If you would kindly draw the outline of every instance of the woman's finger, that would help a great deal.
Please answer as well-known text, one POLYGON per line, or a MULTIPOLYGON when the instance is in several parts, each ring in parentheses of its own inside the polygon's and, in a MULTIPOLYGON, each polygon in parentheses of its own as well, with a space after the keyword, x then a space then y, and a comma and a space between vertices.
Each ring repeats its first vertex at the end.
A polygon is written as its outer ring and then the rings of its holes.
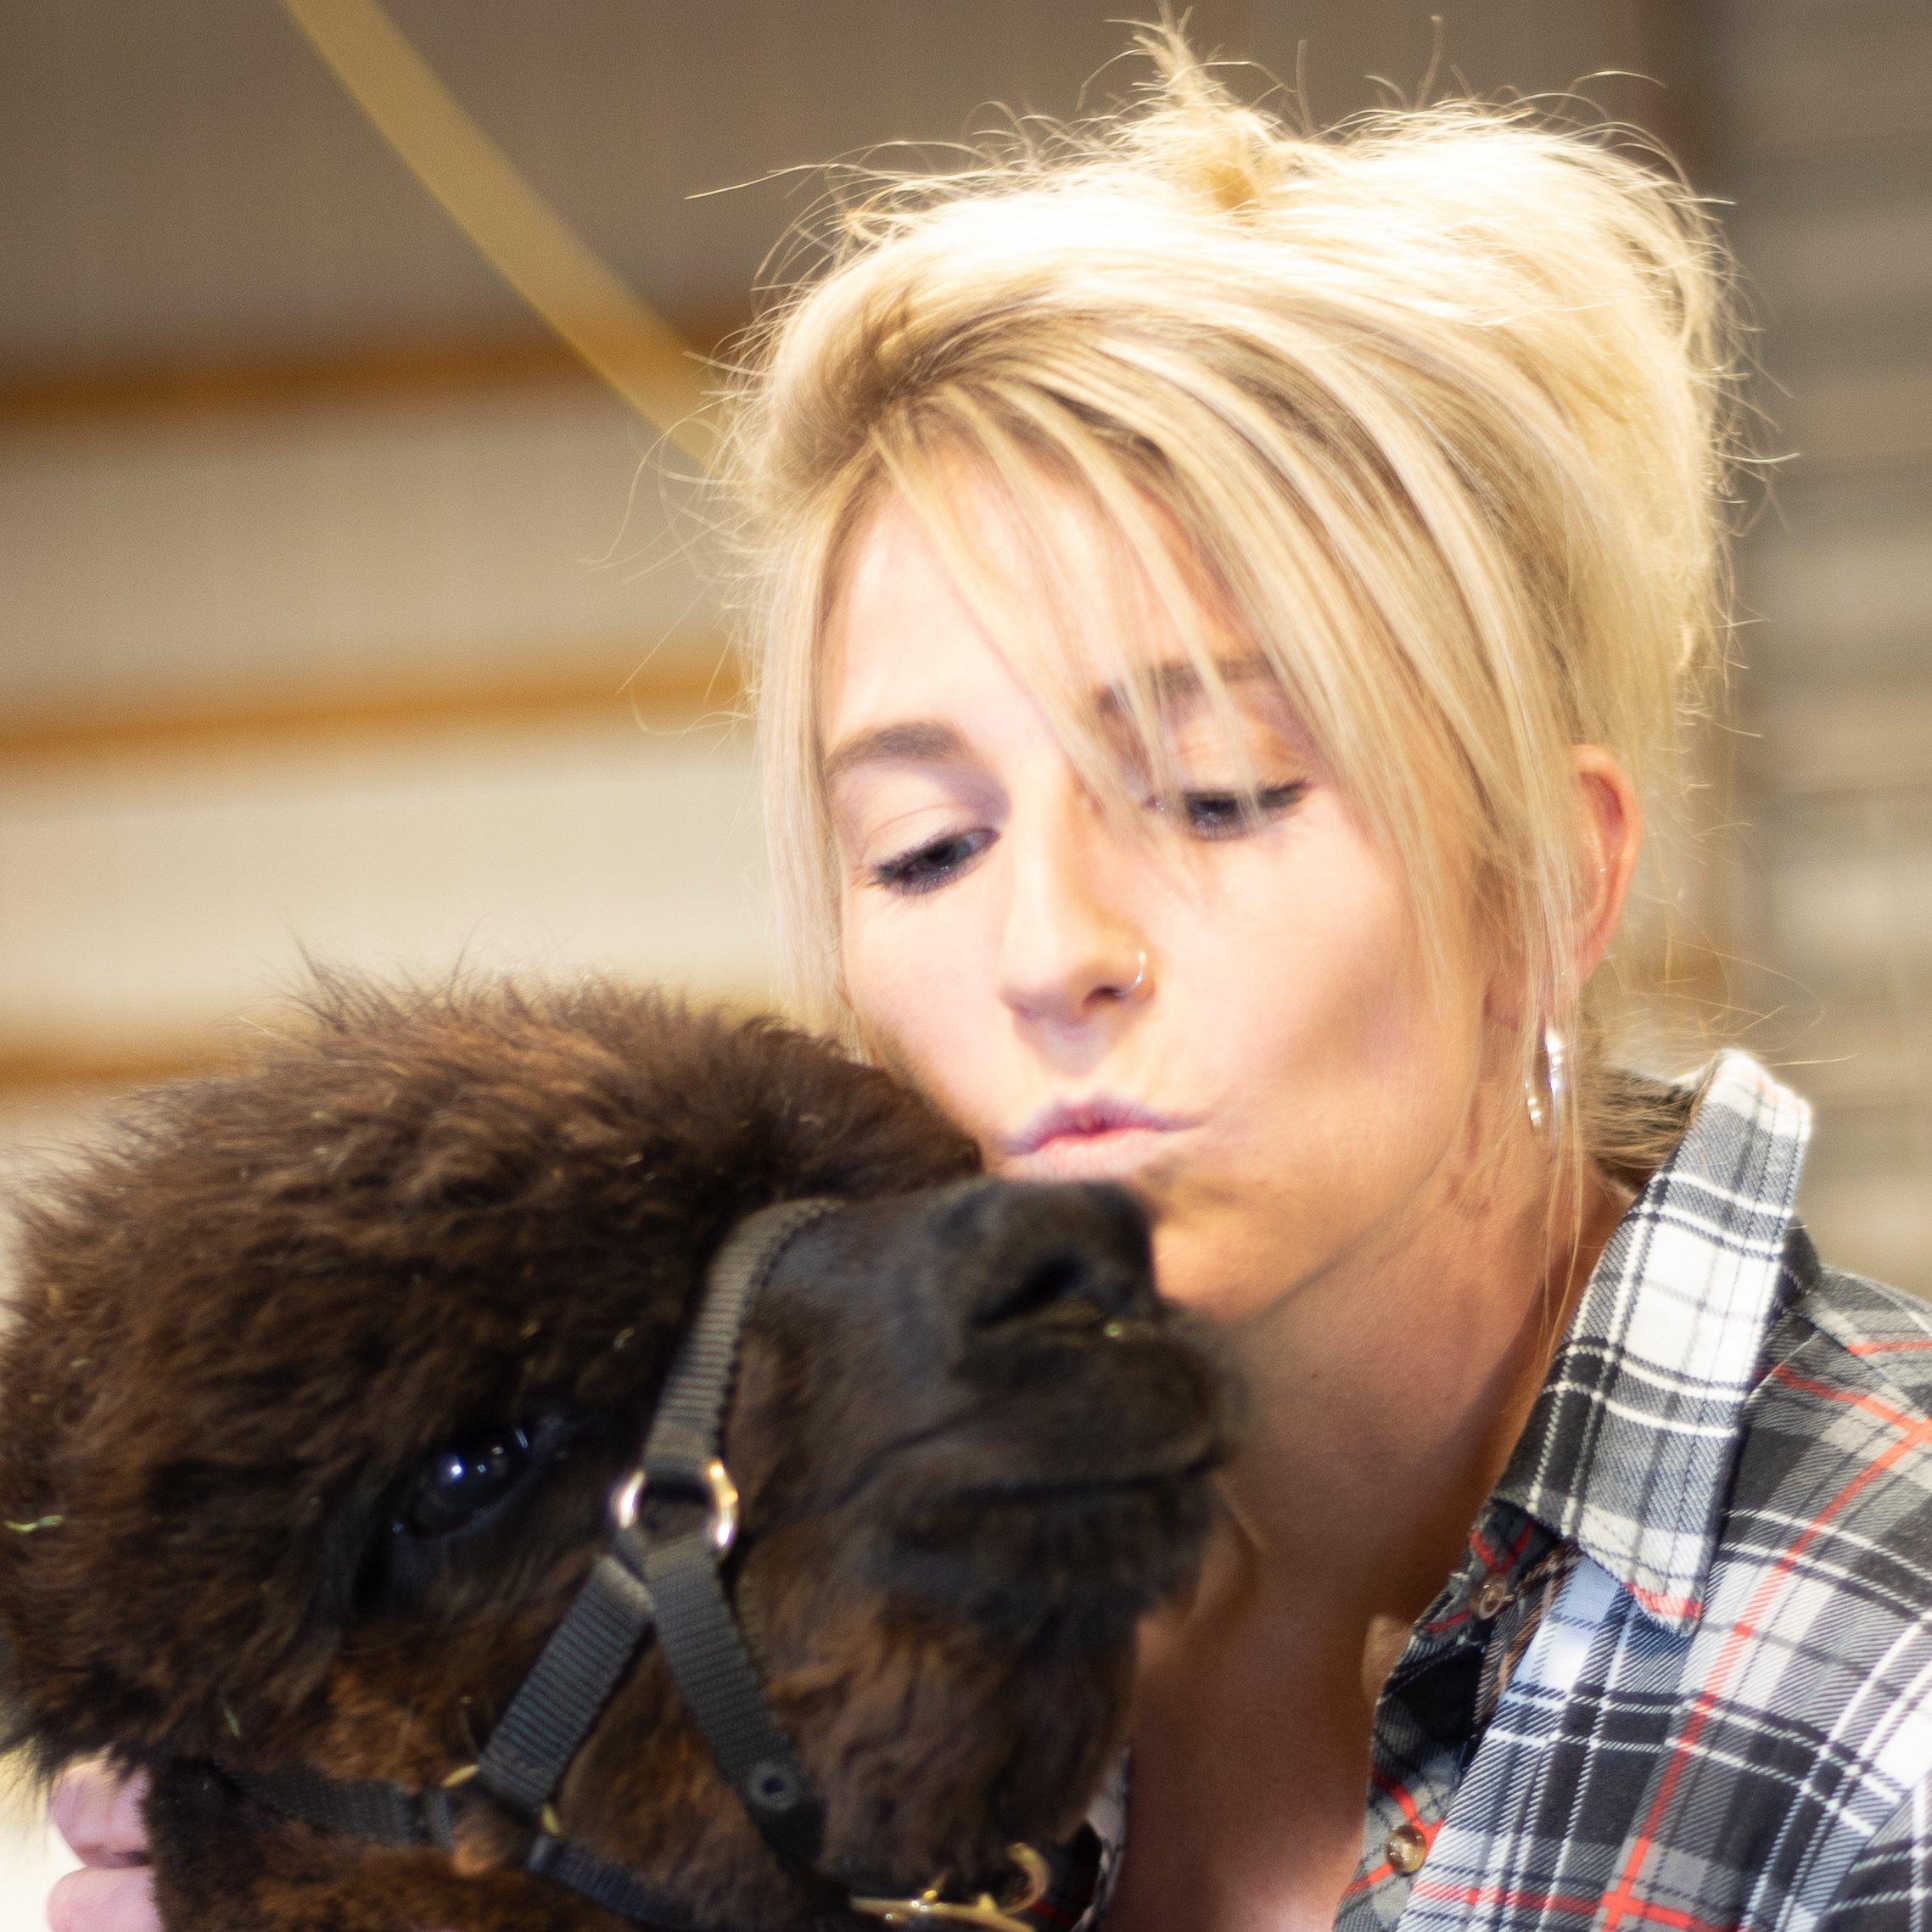
POLYGON ((148 1842, 140 1806, 148 1788, 147 1774, 140 1772, 123 1779, 98 1762, 92 1761, 70 1768, 56 1783, 48 1802, 48 1816, 76 1855, 89 1867, 119 1867, 147 1863, 148 1842))
POLYGON ((152 1870, 150 1867, 129 1865, 116 1868, 84 1868, 61 1876, 50 1890, 47 1902, 47 1920, 51 1932, 160 1932, 160 1922, 154 1898, 152 1870))

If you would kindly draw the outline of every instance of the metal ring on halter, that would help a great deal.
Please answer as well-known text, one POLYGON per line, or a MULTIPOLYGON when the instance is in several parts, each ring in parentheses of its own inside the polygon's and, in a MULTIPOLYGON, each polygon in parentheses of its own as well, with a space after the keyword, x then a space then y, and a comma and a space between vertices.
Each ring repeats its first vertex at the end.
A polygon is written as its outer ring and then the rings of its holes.
MULTIPOLYGON (((706 1532, 714 1548, 720 1556, 727 1553, 735 1541, 739 1525, 740 1495, 722 1460, 713 1457, 704 1464, 704 1475, 711 1501, 706 1532)), ((636 1523, 646 1482, 645 1471, 639 1468, 612 1494, 613 1515, 619 1529, 629 1529, 636 1523)))
POLYGON ((943 1899, 944 1879, 915 1898, 899 1899, 853 1896, 848 1901, 852 1909, 893 1925, 916 1927, 967 1924, 997 1929, 997 1932, 1029 1932, 1028 1923, 1018 1917, 1045 1896, 1050 1873, 1044 1856, 1028 1844, 1010 1845, 1008 1854, 1022 1877, 1022 1895, 1006 1901, 997 1901, 988 1893, 972 1903, 948 1902, 943 1899))

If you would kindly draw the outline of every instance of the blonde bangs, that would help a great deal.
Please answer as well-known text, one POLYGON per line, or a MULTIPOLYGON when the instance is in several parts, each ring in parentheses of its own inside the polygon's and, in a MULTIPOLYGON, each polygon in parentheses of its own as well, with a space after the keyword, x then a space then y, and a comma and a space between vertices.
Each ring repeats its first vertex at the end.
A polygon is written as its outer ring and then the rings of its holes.
POLYGON ((1707 214, 1668 166, 1608 131, 1548 125, 1523 105, 1448 101, 1302 133, 1235 101, 1169 26, 1142 36, 1162 74, 1140 103, 994 148, 951 175, 887 176, 834 221, 826 269, 762 318, 726 388, 723 478, 744 563, 744 636, 754 665, 776 888, 795 1011, 858 1043, 838 980, 838 881, 820 775, 821 686, 842 581, 870 519, 888 501, 910 512, 990 641, 1038 701, 1095 798, 1131 819, 1136 787, 1174 787, 1162 665, 1185 664, 1252 792, 1225 639, 1278 683, 1330 781, 1404 881, 1435 990, 1459 946, 1508 949, 1527 994, 1515 1056, 1531 1073, 1546 1018, 1573 1043, 1560 1154, 1632 1171, 1663 1151, 1656 1110, 1617 1067, 1607 976, 1581 986, 1571 960, 1582 860, 1572 746, 1601 744, 1624 763, 1659 830, 1677 788, 1679 735, 1722 669, 1726 496, 1736 424, 1724 258, 1707 214), (1095 686, 1118 692, 1112 730, 1095 711, 1095 686))

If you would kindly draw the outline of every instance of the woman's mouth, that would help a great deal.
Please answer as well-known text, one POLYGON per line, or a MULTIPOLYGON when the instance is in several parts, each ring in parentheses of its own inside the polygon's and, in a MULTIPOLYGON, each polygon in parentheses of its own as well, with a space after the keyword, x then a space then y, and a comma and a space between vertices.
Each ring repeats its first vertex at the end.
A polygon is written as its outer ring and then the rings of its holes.
POLYGON ((1168 1147, 1172 1135, 1190 1123, 1117 1096, 1100 1095, 1054 1101, 1006 1141, 1000 1173, 1010 1178, 1060 1180, 1111 1178, 1134 1171, 1168 1147))

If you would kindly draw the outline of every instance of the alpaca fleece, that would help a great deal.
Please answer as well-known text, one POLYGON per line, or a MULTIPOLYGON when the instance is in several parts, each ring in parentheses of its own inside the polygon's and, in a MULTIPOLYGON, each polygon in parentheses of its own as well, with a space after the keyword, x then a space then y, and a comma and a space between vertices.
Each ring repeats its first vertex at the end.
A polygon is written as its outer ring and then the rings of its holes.
MULTIPOLYGON (((1140 1211, 1117 1189, 1020 1187, 978 1177, 973 1146, 905 1089, 770 1020, 735 1020, 604 980, 552 988, 487 980, 425 992, 322 975, 300 1023, 233 1071, 143 1095, 104 1143, 23 1202, 22 1291, 0 1351, 0 1598, 14 1733, 45 1774, 95 1750, 148 1769, 158 1899, 171 1928, 569 1932, 622 1922, 516 1867, 529 1834, 485 1800, 458 1801, 456 1852, 373 1847, 284 1821, 248 1801, 218 1772, 291 1766, 427 1789, 468 1763, 596 1556, 706 1263, 736 1221, 771 1201, 828 1194, 848 1204, 791 1243, 748 1324, 725 1448, 744 1504, 732 1585, 782 1722, 827 1805, 827 1846, 916 1890, 940 1871, 996 1883, 1008 1842, 1071 1830, 1117 1743, 1136 1618, 1192 1576, 1209 1520, 1206 1481, 1235 1429, 1229 1381, 1200 1335, 1153 1296, 1140 1211)), ((704 1923, 753 1931, 864 1924, 767 1850, 715 1770, 657 1652, 647 1649, 623 1682, 558 1795, 569 1834, 679 1897, 704 1923)))

